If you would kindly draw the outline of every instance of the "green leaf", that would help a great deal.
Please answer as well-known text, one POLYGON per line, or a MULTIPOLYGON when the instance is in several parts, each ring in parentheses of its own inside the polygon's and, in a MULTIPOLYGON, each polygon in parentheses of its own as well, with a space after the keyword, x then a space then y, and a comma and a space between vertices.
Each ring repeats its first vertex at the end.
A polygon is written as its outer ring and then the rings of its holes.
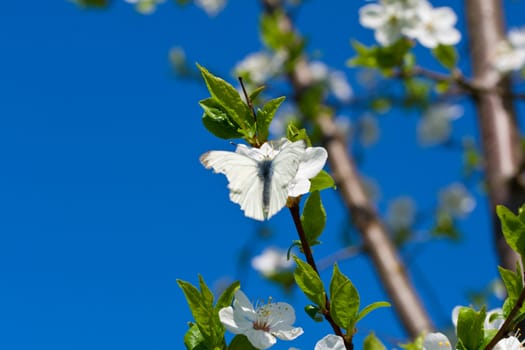
POLYGON ((299 40, 292 31, 282 30, 282 26, 281 24, 285 15, 282 11, 277 10, 270 13, 266 13, 261 17, 260 26, 260 31, 262 40, 266 46, 276 51, 282 48, 292 48, 298 45, 294 43, 299 40))
POLYGON ((229 346, 228 345, 228 350, 259 350, 253 346, 249 341, 247 337, 241 334, 242 335, 236 335, 232 340, 229 346))
POLYGON ((213 329, 211 313, 206 304, 201 294, 198 289, 189 283, 181 280, 177 280, 178 285, 182 289, 193 316, 196 322, 203 337, 207 340, 213 338, 213 329))
POLYGON ((256 116, 256 128, 259 141, 262 142, 267 140, 269 133, 269 126, 277 110, 281 104, 286 98, 283 96, 271 100, 266 103, 263 108, 258 110, 256 116))
POLYGON ((306 305, 304 309, 308 316, 310 316, 314 321, 318 322, 322 322, 324 318, 321 310, 318 306, 314 305, 306 305))
POLYGON ((190 328, 186 333, 184 336, 184 343, 186 347, 186 349, 191 350, 205 350, 209 348, 206 346, 204 338, 203 338, 197 325, 196 324, 192 324, 190 328))
POLYGON ((202 300, 205 306, 210 309, 213 307, 214 298, 213 294, 206 284, 204 280, 201 275, 198 276, 199 280, 199 287, 201 292, 202 300))
POLYGON ((462 307, 459 312, 457 325, 458 347, 462 347, 467 350, 478 350, 482 344, 484 336, 483 329, 484 322, 486 315, 485 309, 483 308, 478 312, 470 308, 462 307))
POLYGON ((311 193, 306 201, 301 217, 301 221, 304 231, 306 235, 307 241, 310 246, 314 245, 324 229, 326 222, 326 212, 322 204, 322 203, 319 191, 313 191, 311 193))
POLYGON ((456 67, 458 59, 458 55, 454 46, 440 44, 435 48, 432 51, 433 54, 440 63, 445 67, 449 69, 452 69, 456 67))
POLYGON ((243 129, 245 130, 245 134, 247 134, 249 130, 253 128, 254 120, 252 113, 246 103, 241 98, 237 90, 231 85, 222 79, 213 75, 205 68, 197 64, 197 66, 201 72, 209 91, 212 96, 226 111, 229 117, 243 129))
MULTIPOLYGON (((503 282, 506 288, 508 296, 509 297, 517 299, 521 293, 523 289, 523 282, 522 277, 520 271, 517 273, 499 266, 498 265, 498 269, 501 276, 503 282)), ((519 269, 519 263, 518 266, 519 269)))
POLYGON ((503 234, 508 245, 516 252, 521 255, 522 259, 525 257, 525 222, 521 220, 519 216, 517 216, 508 209, 502 205, 498 205, 496 209, 497 214, 501 221, 503 234))
POLYGON ((326 310, 326 294, 323 283, 317 273, 309 264, 294 256, 297 267, 294 272, 294 277, 297 284, 306 296, 322 310, 326 310))
POLYGON ((357 41, 352 41, 352 45, 358 55, 348 61, 348 65, 353 66, 357 66, 380 69, 385 73, 391 70, 392 68, 401 67, 404 63, 406 56, 412 45, 410 41, 405 39, 401 39, 391 45, 386 47, 378 46, 374 46, 368 47, 357 41))
POLYGON ((81 7, 92 8, 102 8, 107 7, 109 3, 108 0, 73 0, 74 3, 81 7))
POLYGON ((357 290, 351 282, 350 279, 340 272, 337 264, 334 264, 333 273, 330 285, 330 296, 331 300, 330 313, 336 324, 345 329, 348 333, 353 334, 355 325, 357 321, 360 302, 359 294, 357 290))
POLYGON ((229 139, 240 138, 244 136, 240 131, 239 125, 230 117, 225 109, 213 98, 208 98, 198 102, 205 112, 202 117, 202 121, 207 130, 217 137, 224 139, 229 139))
POLYGON ((386 348, 381 341, 377 338, 373 332, 371 332, 365 339, 363 343, 363 350, 386 350, 386 348))
POLYGON ((392 306, 391 305, 390 303, 383 301, 378 301, 380 302, 375 302, 370 304, 361 310, 358 315, 357 320, 358 321, 365 317, 366 315, 375 310, 379 308, 388 307, 392 306))
POLYGON ((421 350, 423 349, 424 339, 424 334, 419 335, 414 341, 410 343, 400 344, 400 347, 406 350, 421 350))
POLYGON ((336 188, 335 183, 333 179, 326 171, 323 170, 319 173, 315 176, 316 177, 310 179, 311 187, 310 185, 310 190, 311 192, 316 191, 320 191, 324 189, 331 188, 335 189, 336 188))
POLYGON ((218 312, 221 308, 227 307, 231 305, 234 294, 239 288, 240 284, 238 281, 236 281, 226 288, 218 299, 216 304, 214 309, 218 312))
POLYGON ((252 103, 256 100, 259 95, 266 87, 263 85, 256 88, 256 89, 249 94, 249 98, 252 103))
POLYGON ((306 129, 298 129, 293 123, 289 123, 287 127, 286 134, 286 138, 291 141, 293 142, 301 140, 305 140, 307 147, 311 147, 311 142, 307 134, 306 129))

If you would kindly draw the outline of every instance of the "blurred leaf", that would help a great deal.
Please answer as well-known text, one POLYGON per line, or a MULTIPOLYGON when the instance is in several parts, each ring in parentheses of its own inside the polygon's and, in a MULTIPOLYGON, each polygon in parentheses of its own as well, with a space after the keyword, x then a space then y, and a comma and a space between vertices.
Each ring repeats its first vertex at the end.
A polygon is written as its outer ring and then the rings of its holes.
POLYGON ((297 267, 294 273, 295 280, 298 286, 309 299, 323 310, 327 309, 326 308, 326 293, 322 282, 319 276, 311 266, 307 263, 295 256, 294 259, 297 265, 297 267))
POLYGON ((202 121, 207 130, 214 135, 223 139, 231 139, 243 137, 243 134, 239 132, 240 127, 233 119, 229 117, 225 109, 213 98, 208 98, 200 101, 199 103, 204 110, 204 113, 202 117, 202 121))
POLYGON ((73 0, 74 3, 81 7, 90 8, 104 8, 108 6, 110 1, 108 0, 73 0))
POLYGON ((432 51, 433 54, 440 63, 445 67, 451 70, 456 67, 458 59, 458 55, 454 46, 440 44, 435 48, 432 51))
POLYGON ((373 332, 371 332, 365 339, 363 345, 363 350, 386 350, 386 348, 381 341, 377 338, 373 332))
POLYGON ((337 264, 334 264, 333 272, 330 284, 330 296, 331 300, 330 313, 336 324, 345 329, 350 334, 354 334, 355 323, 357 322, 360 299, 358 291, 351 282, 350 279, 340 272, 337 264))
POLYGON ((389 73, 392 68, 394 68, 403 66, 406 56, 413 44, 407 39, 401 39, 390 46, 385 47, 381 46, 372 46, 368 47, 357 41, 353 40, 351 44, 358 54, 346 63, 351 66, 357 66, 371 68, 375 68, 381 70, 384 74, 389 73))
POLYGON ((256 123, 257 133, 258 138, 261 143, 267 140, 269 133, 269 126, 277 110, 281 104, 286 98, 283 96, 271 100, 266 103, 262 108, 257 111, 256 123))
POLYGON ((261 18, 260 23, 260 31, 262 38, 262 40, 266 46, 276 51, 285 48, 289 50, 292 49, 299 44, 299 40, 292 31, 284 30, 281 29, 282 27, 281 23, 286 15, 281 11, 273 11, 273 13, 264 13, 261 18))
POLYGON ((424 339, 424 334, 422 334, 416 338, 413 342, 404 344, 400 344, 400 347, 406 350, 421 350, 423 349, 424 339))
POLYGON ((326 171, 322 170, 316 176, 310 179, 311 184, 310 189, 311 192, 325 190, 323 189, 331 188, 335 189, 336 188, 335 183, 333 179, 326 171))
POLYGON ((405 78, 404 83, 406 95, 404 101, 404 105, 407 107, 418 107, 423 108, 428 106, 429 102, 431 86, 426 80, 414 78, 406 79, 405 78))
POLYGON ((324 229, 326 222, 326 212, 322 204, 322 203, 319 191, 312 191, 309 196, 305 203, 303 211, 301 217, 301 222, 309 245, 313 246, 321 234, 324 229))

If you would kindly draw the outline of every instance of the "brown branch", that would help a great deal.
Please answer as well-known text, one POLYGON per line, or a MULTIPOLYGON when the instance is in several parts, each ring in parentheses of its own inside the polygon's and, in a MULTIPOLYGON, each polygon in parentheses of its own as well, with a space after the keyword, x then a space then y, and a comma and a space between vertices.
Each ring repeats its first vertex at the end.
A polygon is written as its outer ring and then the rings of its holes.
POLYGON ((469 32, 471 60, 473 71, 473 80, 479 86, 484 86, 484 91, 477 91, 474 96, 478 113, 478 119, 485 162, 485 169, 489 200, 493 222, 494 238, 501 265, 508 269, 513 269, 516 265, 518 258, 517 254, 509 248, 502 234, 499 221, 495 211, 496 205, 503 204, 515 212, 525 201, 525 191, 524 182, 520 177, 523 159, 519 132, 512 101, 510 82, 508 78, 504 78, 492 67, 491 62, 494 52, 494 48, 500 41, 504 40, 503 7, 500 0, 466 0, 467 27, 469 32))
MULTIPOLYGON (((329 156, 330 166, 341 195, 350 215, 362 237, 366 251, 370 256, 381 280, 407 333, 413 338, 425 331, 432 329, 432 324, 406 273, 406 269, 401 260, 370 200, 366 194, 353 160, 348 153, 348 149, 331 116, 325 114, 315 115, 315 120, 320 128, 329 156)), ((300 99, 303 92, 313 84, 310 70, 305 57, 299 57, 295 62, 293 70, 289 76, 296 98, 300 99)), ((280 0, 262 0, 263 6, 268 13, 273 13, 281 7, 280 0)), ((281 30, 294 31, 293 26, 289 17, 283 17, 282 23, 277 24, 281 30)))

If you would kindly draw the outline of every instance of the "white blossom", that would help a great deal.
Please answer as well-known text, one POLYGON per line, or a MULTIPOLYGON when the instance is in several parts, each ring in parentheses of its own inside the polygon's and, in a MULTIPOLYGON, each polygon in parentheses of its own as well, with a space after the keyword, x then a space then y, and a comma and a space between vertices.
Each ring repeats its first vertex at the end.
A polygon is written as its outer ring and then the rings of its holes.
POLYGON ((496 46, 495 53, 491 60, 493 66, 501 73, 507 73, 511 71, 522 69, 525 65, 525 27, 520 29, 514 29, 510 30, 507 36, 507 40, 502 41, 496 46))
POLYGON ((263 84, 271 78, 281 71, 283 65, 287 57, 286 51, 279 51, 274 54, 264 51, 251 53, 235 66, 234 71, 237 76, 246 76, 253 83, 257 85, 263 84))
POLYGON ((333 334, 329 334, 316 343, 314 350, 344 350, 346 349, 343 338, 339 336, 333 334))
POLYGON ((494 347, 493 350, 519 350, 524 349, 524 348, 520 342, 519 339, 514 336, 509 336, 511 337, 504 338, 499 341, 498 342, 494 347))
POLYGON ((454 11, 449 7, 445 7, 433 8, 431 4, 423 0, 416 9, 418 19, 415 26, 408 28, 406 28, 405 33, 408 37, 416 39, 424 46, 428 48, 434 48, 440 44, 447 45, 455 45, 461 40, 461 34, 457 29, 453 28, 457 21, 457 17, 454 11))
POLYGON ((427 333, 424 339, 423 350, 452 350, 452 348, 449 340, 444 334, 438 332, 434 333, 427 333))
POLYGON ((387 211, 386 218, 386 222, 389 227, 394 231, 398 231, 410 229, 414 222, 416 212, 415 208, 416 208, 415 204, 412 198, 404 196, 402 196, 390 202, 387 211))
POLYGON ((362 7, 359 12, 359 20, 362 26, 369 28, 374 30, 375 38, 377 42, 384 46, 391 45, 401 38, 406 37, 417 40, 424 46, 430 48, 435 48, 438 44, 451 45, 455 45, 461 40, 461 34, 454 26, 457 21, 457 17, 454 11, 449 7, 445 7, 433 8, 431 4, 425 0, 381 0, 379 3, 369 4, 362 7))
POLYGON ((153 13, 156 9, 157 5, 165 2, 165 0, 125 0, 127 3, 134 4, 137 11, 143 14, 149 14, 153 13))
POLYGON ((439 201, 440 209, 448 214, 453 217, 461 218, 465 216, 471 212, 474 208, 476 204, 475 200, 462 183, 453 183, 440 191, 439 196, 439 201))
POLYGON ((368 4, 362 7, 359 11, 359 21, 362 26, 368 28, 375 30, 374 34, 377 42, 384 46, 388 46, 394 43, 404 35, 407 30, 417 25, 418 19, 416 15, 416 10, 418 2, 410 1, 403 2, 399 1, 382 1, 378 4, 368 4))
POLYGON ((282 302, 273 302, 254 308, 246 296, 241 290, 236 290, 234 297, 233 305, 219 310, 219 316, 220 320, 227 330, 235 334, 242 334, 246 336, 251 344, 258 349, 267 349, 276 343, 276 338, 283 340, 292 340, 303 334, 303 328, 292 326, 295 321, 295 313, 294 309, 290 304, 282 302))
POLYGON ((224 8, 226 4, 226 0, 195 0, 195 4, 199 7, 203 9, 208 15, 209 16, 214 16, 218 14, 224 8))
POLYGON ((334 70, 330 69, 327 65, 320 61, 314 61, 309 62, 309 69, 313 80, 318 83, 322 83, 326 85, 330 93, 331 93, 339 100, 344 102, 348 102, 351 98, 353 94, 353 91, 345 75, 342 71, 334 70))
POLYGON ((266 276, 274 275, 280 272, 289 270, 294 264, 293 259, 288 259, 286 251, 273 247, 269 247, 264 250, 260 255, 256 256, 252 259, 251 264, 253 268, 261 273, 266 276))
POLYGON ((418 139, 421 144, 427 146, 439 144, 447 140, 450 136, 452 130, 450 122, 458 118, 463 114, 462 106, 445 104, 432 105, 427 109, 420 120, 417 131, 418 135, 418 139))
POLYGON ((365 113, 358 121, 359 139, 363 146, 368 147, 376 143, 379 139, 380 131, 376 117, 369 113, 365 113))

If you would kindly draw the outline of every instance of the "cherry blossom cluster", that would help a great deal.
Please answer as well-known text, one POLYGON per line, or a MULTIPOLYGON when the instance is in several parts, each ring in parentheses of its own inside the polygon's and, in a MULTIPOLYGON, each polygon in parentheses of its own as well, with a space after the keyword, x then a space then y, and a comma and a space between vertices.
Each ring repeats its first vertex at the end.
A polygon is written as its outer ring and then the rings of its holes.
POLYGON ((426 0, 380 0, 379 3, 368 4, 362 7, 359 12, 360 25, 375 30, 375 38, 377 42, 384 46, 391 45, 401 38, 406 37, 417 40, 422 45, 428 48, 434 48, 441 44, 444 45, 455 45, 461 40, 461 33, 454 27, 457 21, 457 17, 454 11, 449 7, 443 7, 435 8, 426 0))

